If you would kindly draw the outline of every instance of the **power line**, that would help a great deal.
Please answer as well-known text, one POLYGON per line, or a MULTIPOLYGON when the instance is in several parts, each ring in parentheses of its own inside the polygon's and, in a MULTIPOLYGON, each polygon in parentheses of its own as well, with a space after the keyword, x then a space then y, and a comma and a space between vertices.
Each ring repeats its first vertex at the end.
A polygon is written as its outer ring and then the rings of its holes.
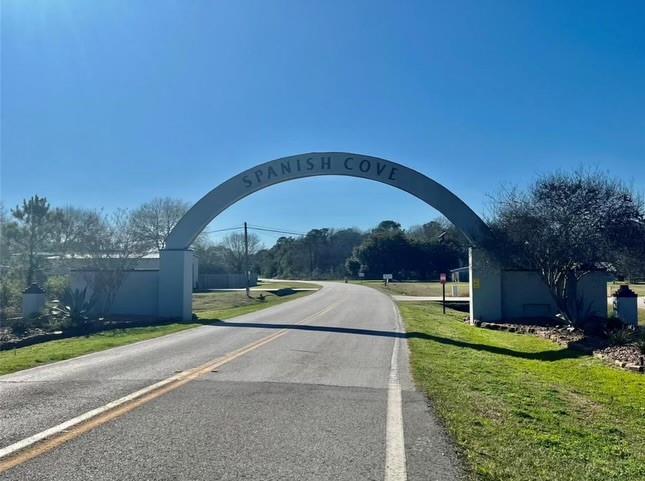
POLYGON ((237 226, 235 227, 231 227, 227 228, 204 231, 203 232, 203 233, 208 234, 220 232, 230 231, 235 230, 239 230, 243 229, 243 226, 237 226))
MULTIPOLYGON (((248 225, 248 229, 274 233, 291 235, 302 236, 307 235, 302 233, 275 228, 265 227, 264 226, 248 225)), ((203 233, 208 234, 237 230, 242 230, 245 228, 242 226, 235 226, 226 228, 203 231, 203 233)))
POLYGON ((285 234, 301 236, 303 236, 306 234, 296 232, 277 229, 268 228, 256 226, 253 226, 249 225, 250 229, 268 232, 278 233, 285 234))

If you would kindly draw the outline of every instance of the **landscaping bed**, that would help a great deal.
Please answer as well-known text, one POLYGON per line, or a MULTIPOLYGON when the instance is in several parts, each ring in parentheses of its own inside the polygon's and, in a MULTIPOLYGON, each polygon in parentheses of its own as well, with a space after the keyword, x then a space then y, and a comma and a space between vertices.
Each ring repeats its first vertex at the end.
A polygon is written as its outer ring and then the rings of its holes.
POLYGON ((637 372, 645 373, 645 356, 640 349, 632 345, 610 346, 601 349, 594 350, 593 355, 611 362, 622 368, 637 372))
POLYGON ((612 336, 590 336, 580 329, 557 324, 553 319, 546 319, 538 320, 532 318, 529 322, 501 322, 497 323, 487 322, 477 322, 475 326, 487 329, 533 335, 550 340, 568 348, 588 353, 612 363, 621 368, 636 372, 645 373, 645 354, 637 344, 636 337, 640 334, 634 330, 633 340, 623 339, 621 344, 612 344, 612 336))

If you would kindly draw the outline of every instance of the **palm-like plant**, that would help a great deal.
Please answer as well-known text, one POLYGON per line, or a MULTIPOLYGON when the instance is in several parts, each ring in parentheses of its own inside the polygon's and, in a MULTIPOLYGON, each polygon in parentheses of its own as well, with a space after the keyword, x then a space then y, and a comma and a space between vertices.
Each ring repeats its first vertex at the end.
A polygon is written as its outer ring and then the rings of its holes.
POLYGON ((51 315, 60 320, 64 327, 75 329, 78 328, 87 327, 93 323, 92 310, 96 303, 97 299, 93 296, 88 299, 87 292, 87 288, 81 289, 83 290, 66 288, 60 300, 55 302, 54 306, 51 309, 51 315))

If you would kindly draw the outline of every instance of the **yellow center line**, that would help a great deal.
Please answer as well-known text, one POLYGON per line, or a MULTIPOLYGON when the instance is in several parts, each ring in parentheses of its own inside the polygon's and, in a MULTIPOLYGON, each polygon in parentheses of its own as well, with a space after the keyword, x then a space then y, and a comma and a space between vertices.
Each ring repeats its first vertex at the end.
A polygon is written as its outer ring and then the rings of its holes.
MULTIPOLYGON (((181 387, 205 374, 277 339, 289 332, 291 328, 284 328, 272 334, 192 369, 181 375, 173 377, 171 382, 100 414, 74 426, 69 429, 63 430, 45 439, 0 460, 0 474, 28 461, 46 453, 90 431, 124 415, 145 404, 181 387)), ((328 312, 342 302, 339 301, 294 324, 298 325, 303 324, 328 312)))

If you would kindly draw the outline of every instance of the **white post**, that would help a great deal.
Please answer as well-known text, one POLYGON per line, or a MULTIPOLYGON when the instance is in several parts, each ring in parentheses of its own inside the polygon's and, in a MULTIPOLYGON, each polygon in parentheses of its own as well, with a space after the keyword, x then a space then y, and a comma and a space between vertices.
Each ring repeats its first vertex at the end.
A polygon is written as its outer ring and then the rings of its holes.
POLYGON ((634 327, 638 327, 638 297, 636 293, 630 289, 628 285, 621 285, 617 291, 613 293, 615 314, 622 323, 628 326, 634 327))
POLYGON ((187 321, 192 320, 192 298, 193 276, 193 250, 169 250, 165 249, 160 251, 159 290, 158 317, 162 319, 175 319, 187 321))
POLYGON ((46 302, 45 291, 35 283, 33 283, 28 288, 23 291, 22 306, 22 316, 25 318, 40 314, 44 307, 46 302))
POLYGON ((502 277, 501 268, 498 263, 483 251, 477 248, 469 248, 470 300, 470 320, 473 324, 477 321, 485 321, 489 322, 501 320, 503 316, 502 309, 502 277))

